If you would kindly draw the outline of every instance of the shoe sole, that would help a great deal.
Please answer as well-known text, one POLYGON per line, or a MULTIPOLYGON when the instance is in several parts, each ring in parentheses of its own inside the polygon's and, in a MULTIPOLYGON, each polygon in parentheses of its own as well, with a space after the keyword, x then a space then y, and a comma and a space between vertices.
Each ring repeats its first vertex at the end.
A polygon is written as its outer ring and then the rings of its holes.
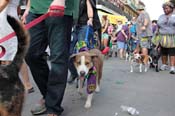
POLYGON ((42 114, 46 112, 46 108, 45 108, 37 112, 35 112, 31 111, 31 112, 33 115, 37 115, 42 114))

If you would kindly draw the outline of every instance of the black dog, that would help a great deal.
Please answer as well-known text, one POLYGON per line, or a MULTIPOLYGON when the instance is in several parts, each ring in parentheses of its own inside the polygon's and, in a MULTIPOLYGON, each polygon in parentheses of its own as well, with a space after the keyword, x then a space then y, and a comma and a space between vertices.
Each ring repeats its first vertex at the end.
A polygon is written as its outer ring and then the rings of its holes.
POLYGON ((23 60, 25 56, 29 42, 29 36, 27 32, 23 27, 21 23, 20 23, 12 17, 8 16, 7 19, 9 23, 12 27, 15 30, 18 41, 18 47, 16 55, 14 59, 11 64, 4 66, 6 65, 1 65, 0 68, 0 116, 21 116, 21 114, 24 98, 24 87, 18 75, 18 73, 20 69, 23 62, 23 60))
POLYGON ((159 72, 158 63, 159 59, 161 55, 160 54, 160 49, 159 51, 160 46, 157 46, 157 47, 154 45, 152 45, 152 46, 149 53, 152 59, 152 64, 151 62, 150 68, 155 68, 156 72, 159 72))

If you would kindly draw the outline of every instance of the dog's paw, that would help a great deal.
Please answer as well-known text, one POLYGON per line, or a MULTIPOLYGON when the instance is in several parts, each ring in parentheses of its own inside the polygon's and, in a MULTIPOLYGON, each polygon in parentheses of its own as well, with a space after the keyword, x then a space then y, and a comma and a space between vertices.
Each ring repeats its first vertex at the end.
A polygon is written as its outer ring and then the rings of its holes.
POLYGON ((90 102, 86 102, 85 106, 83 106, 87 109, 91 107, 91 103, 90 102))
POLYGON ((78 89, 78 92, 80 96, 83 96, 83 90, 82 89, 78 89))
POLYGON ((95 90, 95 92, 98 92, 96 93, 100 92, 100 87, 98 85, 95 90))
POLYGON ((133 72, 133 70, 130 70, 130 72, 133 72))
POLYGON ((82 92, 78 92, 81 97, 83 96, 83 93, 82 92))

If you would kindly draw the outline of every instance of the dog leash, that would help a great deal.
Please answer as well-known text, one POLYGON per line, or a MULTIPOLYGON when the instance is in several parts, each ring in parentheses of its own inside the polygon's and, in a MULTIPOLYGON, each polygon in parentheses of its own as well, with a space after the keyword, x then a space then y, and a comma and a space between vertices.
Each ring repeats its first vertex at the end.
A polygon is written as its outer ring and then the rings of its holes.
MULTIPOLYGON (((49 12, 45 14, 44 14, 39 17, 35 19, 29 23, 25 25, 25 29, 27 29, 27 30, 31 28, 36 25, 50 16, 64 16, 64 6, 59 6, 53 5, 52 7, 51 5, 49 9, 52 10, 57 10, 57 9, 61 11, 59 13, 49 12)), ((4 42, 10 39, 16 35, 16 34, 17 33, 13 32, 0 39, 0 43, 4 42)), ((0 54, 0 58, 4 56, 6 51, 4 47, 1 45, 0 46, 1 50, 0 54)))

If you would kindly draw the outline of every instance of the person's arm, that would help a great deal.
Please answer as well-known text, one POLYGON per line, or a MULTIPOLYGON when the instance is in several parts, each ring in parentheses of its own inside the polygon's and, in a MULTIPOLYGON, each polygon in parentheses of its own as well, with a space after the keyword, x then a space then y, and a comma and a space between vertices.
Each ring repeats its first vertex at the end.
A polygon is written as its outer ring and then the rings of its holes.
POLYGON ((0 5, 0 12, 4 11, 3 10, 8 4, 10 0, 1 0, 0 5))
POLYGON ((87 10, 88 19, 87 24, 89 25, 93 25, 93 10, 92 6, 90 2, 90 0, 86 0, 87 10))
POLYGON ((102 31, 103 34, 107 29, 109 24, 108 18, 105 22, 105 26, 103 30, 102 31))
POLYGON ((121 31, 127 41, 128 37, 125 32, 125 31, 127 27, 123 26, 121 30, 121 31))
POLYGON ((25 11, 22 16, 21 19, 24 24, 26 23, 26 18, 30 10, 30 0, 27 0, 27 3, 25 11))
POLYGON ((143 31, 146 30, 147 27, 149 23, 149 15, 146 13, 144 17, 144 21, 142 27, 141 28, 143 31))
POLYGON ((148 24, 148 19, 146 19, 145 18, 144 23, 141 29, 144 31, 144 29, 145 31, 148 24))

